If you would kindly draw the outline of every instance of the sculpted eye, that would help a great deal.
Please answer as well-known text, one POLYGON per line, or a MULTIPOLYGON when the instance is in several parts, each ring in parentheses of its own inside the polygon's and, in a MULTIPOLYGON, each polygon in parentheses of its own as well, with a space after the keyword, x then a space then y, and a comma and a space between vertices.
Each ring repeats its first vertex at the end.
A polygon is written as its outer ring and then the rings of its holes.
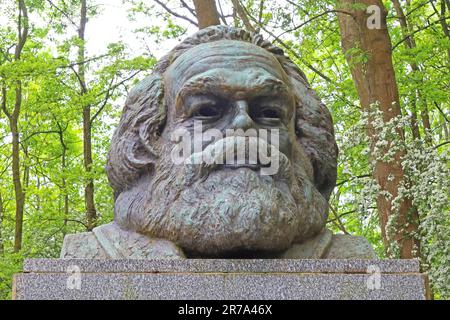
POLYGON ((282 112, 278 107, 268 106, 264 106, 262 107, 254 108, 256 109, 253 115, 255 121, 257 121, 263 124, 272 125, 278 125, 281 121, 283 117, 282 112))
POLYGON ((280 119, 281 117, 281 115, 279 111, 274 109, 266 108, 267 109, 263 109, 260 113, 260 118, 273 119, 280 119))
POLYGON ((194 117, 204 120, 216 119, 217 118, 221 116, 220 108, 219 110, 216 106, 210 105, 206 105, 199 107, 194 113, 194 117))

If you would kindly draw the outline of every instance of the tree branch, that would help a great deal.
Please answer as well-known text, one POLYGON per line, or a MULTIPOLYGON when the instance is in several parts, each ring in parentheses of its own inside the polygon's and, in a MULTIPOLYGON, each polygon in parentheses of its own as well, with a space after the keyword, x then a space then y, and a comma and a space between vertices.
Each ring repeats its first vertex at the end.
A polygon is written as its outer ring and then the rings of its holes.
POLYGON ((22 51, 28 36, 29 29, 28 12, 27 8, 25 4, 24 0, 19 0, 19 10, 18 35, 19 33, 18 45, 16 46, 15 55, 16 60, 19 60, 22 51), (23 23, 23 29, 22 26, 22 21, 23 23))
POLYGON ((112 90, 112 86, 114 82, 115 76, 111 77, 111 80, 105 96, 104 101, 102 105, 92 117, 91 116, 90 123, 91 125, 99 115, 105 107, 107 104, 111 95, 113 94, 114 90, 113 88, 112 90))
POLYGON ((344 232, 344 234, 349 234, 349 233, 346 229, 344 225, 340 219, 342 215, 340 217, 334 208, 332 207, 334 206, 329 205, 330 210, 332 211, 335 217, 335 219, 331 221, 340 229, 340 230, 344 232))
POLYGON ((57 134, 60 132, 53 130, 48 130, 46 131, 38 131, 34 132, 25 138, 21 140, 22 143, 25 142, 30 139, 34 136, 41 134, 57 134))
POLYGON ((7 109, 7 94, 5 86, 2 86, 2 100, 1 107, 3 111, 9 120, 10 118, 11 120, 11 115, 7 109))
POLYGON ((352 211, 348 211, 339 215, 333 219, 327 221, 327 223, 333 222, 337 220, 337 219, 342 217, 356 212, 358 210, 350 210, 352 211))
POLYGON ((450 144, 450 141, 445 141, 447 142, 444 142, 434 147, 434 149, 437 149, 445 145, 450 144))
POLYGON ((181 3, 183 7, 187 9, 193 16, 196 16, 196 14, 195 10, 188 5, 184 0, 180 0, 181 3))
POLYGON ((220 13, 219 11, 219 16, 222 21, 224 25, 227 25, 226 19, 222 8, 221 1, 219 0, 217 0, 217 2, 219 9, 220 13))
POLYGON ((351 178, 340 182, 335 185, 338 186, 339 186, 351 181, 362 178, 372 177, 371 176, 370 174, 364 174, 366 175, 362 175, 356 176, 351 178))
POLYGON ((71 18, 68 14, 68 13, 64 11, 54 4, 51 0, 47 0, 48 3, 58 11, 65 17, 69 20, 69 22, 77 28, 78 28, 78 26, 71 18))
POLYGON ((442 115, 444 118, 446 122, 450 122, 446 115, 443 111, 439 106, 437 102, 435 101, 434 100, 434 104, 439 111, 442 115))
POLYGON ((279 35, 279 37, 283 36, 284 34, 289 33, 303 27, 304 26, 309 23, 321 17, 330 13, 341 13, 349 15, 353 17, 355 16, 350 12, 342 10, 328 10, 324 12, 315 16, 302 23, 301 24, 290 29, 286 30, 279 35))
POLYGON ((104 99, 101 107, 97 111, 91 119, 91 125, 93 122, 99 115, 106 106, 115 89, 133 78, 143 70, 138 70, 130 76, 117 83, 113 86, 112 86, 105 91, 99 94, 100 95, 106 94, 105 99, 104 99))
POLYGON ((169 8, 162 2, 158 0, 153 0, 162 7, 169 13, 174 16, 189 22, 194 25, 198 27, 198 24, 194 21, 189 18, 179 14, 169 8))
POLYGON ((443 20, 445 20, 450 19, 450 15, 449 17, 445 17, 437 20, 412 32, 404 37, 404 38, 395 44, 392 48, 392 50, 394 50, 401 44, 405 41, 407 41, 412 36, 419 32, 420 32, 436 24, 442 23, 440 22, 443 20))
MULTIPOLYGON (((305 61, 294 51, 288 46, 277 36, 273 33, 267 29, 261 24, 259 24, 262 30, 263 30, 273 37, 275 41, 288 50, 296 58, 312 71, 328 82, 333 83, 333 81, 328 77, 311 65, 305 61)), ((248 16, 253 22, 258 23, 258 22, 248 11, 244 6, 243 8, 248 16)))
POLYGON ((239 0, 231 0, 232 4, 236 11, 238 16, 240 17, 246 28, 248 30, 252 32, 256 32, 255 28, 252 25, 248 18, 247 14, 239 0))
POLYGON ((74 66, 70 65, 69 68, 72 69, 72 70, 77 78, 80 85, 82 89, 82 92, 86 92, 88 91, 83 80, 80 76, 78 72, 75 70, 74 66))
POLYGON ((264 11, 264 6, 265 0, 260 0, 259 9, 258 21, 258 25, 262 24, 263 13, 264 11))

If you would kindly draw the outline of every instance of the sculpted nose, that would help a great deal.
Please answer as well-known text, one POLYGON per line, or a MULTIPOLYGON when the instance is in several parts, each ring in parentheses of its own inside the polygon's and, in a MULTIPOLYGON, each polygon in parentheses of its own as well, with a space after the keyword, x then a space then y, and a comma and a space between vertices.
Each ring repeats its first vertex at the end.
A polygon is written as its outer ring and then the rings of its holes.
POLYGON ((236 106, 238 110, 237 114, 234 117, 231 126, 232 129, 241 129, 246 130, 253 127, 254 124, 252 119, 249 115, 249 108, 247 102, 243 100, 241 100, 236 102, 236 106))

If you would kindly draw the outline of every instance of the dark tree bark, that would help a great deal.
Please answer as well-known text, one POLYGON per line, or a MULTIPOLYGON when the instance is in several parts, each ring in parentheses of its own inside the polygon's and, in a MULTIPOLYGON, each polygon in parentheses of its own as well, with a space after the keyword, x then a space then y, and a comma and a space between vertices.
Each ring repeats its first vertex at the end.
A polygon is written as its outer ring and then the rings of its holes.
MULTIPOLYGON (((22 249, 23 227, 23 220, 25 200, 25 194, 23 189, 21 180, 20 155, 20 139, 18 123, 19 121, 22 104, 22 80, 17 80, 15 84, 15 100, 14 107, 11 113, 8 112, 6 104, 6 87, 3 88, 4 101, 3 109, 9 120, 9 125, 12 137, 12 173, 15 197, 15 225, 14 248, 14 252, 18 252, 22 249)), ((18 40, 15 48, 14 59, 18 62, 21 58, 21 54, 28 37, 29 28, 28 17, 28 11, 24 0, 18 0, 18 40)))
POLYGON ((67 149, 68 151, 67 145, 64 139, 64 134, 65 128, 64 130, 58 121, 56 122, 58 129, 58 136, 60 141, 61 147, 61 167, 62 173, 61 186, 61 190, 63 193, 63 198, 64 206, 63 210, 64 214, 64 222, 63 235, 65 235, 67 231, 67 225, 69 217, 69 197, 67 187, 67 181, 65 177, 66 170, 67 166, 67 149))
POLYGON ((215 0, 194 0, 194 4, 198 23, 199 30, 213 25, 219 25, 220 23, 218 11, 216 5, 215 0))
MULTIPOLYGON (((85 186, 85 195, 86 217, 88 231, 90 231, 96 226, 97 214, 94 199, 94 182, 91 176, 93 163, 92 154, 92 142, 91 111, 91 104, 83 105, 83 110, 82 114, 83 118, 83 140, 84 162, 84 166, 88 177, 85 186)), ((78 36, 80 43, 78 50, 78 78, 81 89, 81 95, 85 95, 88 91, 85 75, 85 66, 83 62, 85 61, 85 33, 87 21, 87 0, 81 0, 80 20, 78 32, 78 36)))
MULTIPOLYGON (((351 68, 351 73, 357 89, 361 105, 364 110, 369 111, 373 104, 377 104, 383 115, 383 121, 386 122, 401 114, 396 80, 392 60, 391 43, 386 24, 386 10, 380 0, 340 0, 341 8, 350 11, 351 15, 342 13, 338 14, 341 33, 342 47, 351 68), (368 15, 365 10, 354 10, 354 3, 363 3, 367 5, 377 5, 381 10, 381 27, 372 29, 367 28, 368 15), (347 51, 358 46, 364 52, 368 54, 367 61, 363 62, 353 63, 352 58, 347 51)), ((396 234, 392 236, 388 231, 388 221, 395 218, 396 212, 390 199, 379 193, 377 197, 377 206, 380 218, 381 231, 384 243, 388 253, 394 240, 398 244, 401 258, 410 258, 418 256, 419 242, 412 237, 411 233, 417 230, 418 218, 409 198, 402 198, 395 220, 396 234)), ((374 167, 373 176, 379 185, 382 191, 387 191, 394 198, 398 196, 399 188, 406 179, 401 164, 402 151, 395 152, 393 161, 388 163, 377 159, 374 167)), ((371 145, 372 157, 374 148, 378 138, 369 116, 369 124, 367 130, 371 145)), ((402 129, 398 129, 396 133, 399 139, 404 139, 404 133, 402 129)), ((391 146, 391 141, 384 151, 387 152, 391 146)))
POLYGON ((0 255, 4 253, 4 248, 3 231, 3 226, 4 208, 2 195, 0 192, 0 255))

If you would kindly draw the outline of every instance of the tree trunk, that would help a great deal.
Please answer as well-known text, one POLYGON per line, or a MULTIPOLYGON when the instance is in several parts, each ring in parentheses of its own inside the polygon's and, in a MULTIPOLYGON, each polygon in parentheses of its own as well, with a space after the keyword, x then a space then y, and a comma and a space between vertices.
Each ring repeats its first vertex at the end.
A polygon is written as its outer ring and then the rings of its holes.
MULTIPOLYGON (((412 31, 408 25, 407 20, 400 3, 399 0, 392 0, 393 5, 400 23, 402 31, 402 35, 405 39, 405 45, 408 49, 412 49, 416 48, 416 43, 412 31)), ((422 122, 425 134, 425 139, 428 144, 431 144, 431 139, 430 124, 428 108, 426 99, 423 96, 423 94, 420 89, 417 89, 417 97, 419 102, 420 102, 422 122)), ((414 108, 412 110, 412 123, 414 122, 413 126, 417 126, 417 117, 416 104, 414 104, 414 108)), ((421 69, 415 62, 411 62, 410 66, 414 73, 422 73, 421 69)), ((418 127, 413 127, 412 129, 414 138, 420 138, 420 135, 418 133, 418 127)))
POLYGON ((199 30, 213 25, 219 25, 220 23, 218 11, 216 5, 215 0, 194 0, 194 5, 195 7, 199 30))
POLYGON ((441 114, 440 113, 440 118, 443 134, 443 140, 448 141, 449 141, 449 130, 447 125, 447 121, 445 117, 441 114))
MULTIPOLYGON (((362 108, 368 112, 375 103, 383 115, 383 122, 387 123, 391 119, 401 114, 396 80, 392 62, 391 43, 386 24, 386 10, 380 0, 340 0, 340 7, 352 13, 351 14, 339 13, 338 15, 341 32, 341 40, 344 53, 351 69, 352 76, 356 86, 362 108), (356 10, 352 7, 357 3, 363 3, 368 6, 377 5, 381 13, 380 28, 369 29, 367 22, 370 15, 364 10, 356 10), (366 61, 353 63, 351 55, 347 54, 348 50, 358 47, 369 56, 366 61)), ((395 240, 399 248, 400 258, 409 258, 417 256, 418 248, 418 243, 410 234, 417 230, 417 217, 410 217, 413 208, 411 199, 403 198, 400 202, 399 209, 395 209, 390 198, 385 197, 383 193, 388 192, 394 198, 398 196, 399 187, 406 180, 401 164, 402 152, 398 151, 393 156, 394 160, 388 163, 376 158, 373 176, 382 191, 377 196, 377 206, 379 214, 382 237, 388 254, 392 253, 390 249, 395 240), (388 231, 388 224, 394 223, 396 230, 395 235, 388 231)), ((373 157, 373 150, 379 138, 373 126, 372 120, 370 116, 367 130, 371 146, 371 156, 373 157)), ((402 129, 397 129, 396 133, 399 139, 404 139, 404 133, 402 129)), ((393 143, 389 141, 387 147, 382 151, 387 152, 393 143)))
MULTIPOLYGON (((441 3, 441 13, 440 17, 441 21, 441 25, 443 29, 444 34, 446 35, 449 40, 450 38, 450 34, 449 27, 445 18, 446 14, 446 7, 444 1, 445 0, 442 0, 441 3)), ((450 62, 450 49, 448 49, 447 52, 448 58, 450 62)), ((448 6, 449 6, 448 10, 450 11, 450 1, 447 1, 448 6)))
MULTIPOLYGON (((3 230, 3 226, 4 208, 2 195, 0 192, 0 254, 3 254, 4 250, 3 230)), ((6 88, 3 83, 2 86, 1 91, 2 95, 1 108, 6 114, 8 117, 8 113, 6 107, 6 88)))
POLYGON ((62 150, 61 157, 61 168, 62 172, 61 187, 63 193, 64 205, 64 210, 63 208, 64 216, 64 220, 63 235, 67 234, 67 226, 69 215, 69 197, 67 187, 67 181, 65 176, 66 172, 67 162, 67 148, 66 144, 64 140, 64 131, 59 123, 57 123, 58 129, 59 129, 58 133, 61 146, 62 150))
POLYGON ((412 131, 412 135, 415 140, 419 140, 421 139, 420 128, 419 130, 417 111, 417 103, 416 99, 417 99, 415 92, 410 96, 411 109, 411 113, 410 126, 412 131))
POLYGON ((19 135, 18 122, 22 100, 21 87, 21 81, 17 81, 16 86, 16 100, 14 109, 9 122, 12 136, 12 173, 15 196, 15 229, 14 252, 19 252, 22 246, 23 228, 23 221, 24 201, 25 197, 22 186, 20 174, 20 139, 19 135))
MULTIPOLYGON (((12 172, 15 196, 15 202, 16 206, 15 211, 15 227, 14 248, 14 252, 18 252, 22 249, 23 227, 23 220, 25 196, 21 182, 20 171, 20 140, 18 124, 19 120, 22 103, 22 81, 16 81, 15 96, 15 102, 13 111, 9 117, 9 123, 12 136, 12 172)), ((14 56, 16 61, 20 60, 22 51, 26 41, 27 41, 29 28, 28 17, 28 12, 24 0, 19 0, 18 29, 18 41, 15 50, 15 54, 14 56)))
POLYGON ((4 248, 3 231, 3 226, 4 208, 2 195, 0 192, 0 254, 1 256, 4 252, 4 248))
MULTIPOLYGON (((92 130, 91 125, 91 105, 87 105, 83 106, 83 139, 84 161, 84 165, 87 176, 87 180, 85 186, 85 202, 86 210, 87 230, 91 231, 96 225, 97 216, 94 199, 94 184, 92 176, 92 166, 93 162, 92 157, 92 138, 91 134, 92 130)), ((78 50, 78 76, 82 95, 86 94, 88 90, 85 77, 85 69, 84 65, 85 55, 85 32, 87 21, 87 0, 81 0, 80 21, 78 35, 80 42, 78 50)))
MULTIPOLYGON (((449 27, 446 20, 446 8, 445 1, 449 7, 448 10, 450 10, 450 1, 446 0, 441 0, 441 3, 440 10, 438 10, 432 0, 430 2, 435 12, 439 17, 442 28, 445 35, 449 40, 450 38, 450 32, 449 27)), ((450 62, 450 49, 447 49, 447 55, 450 62)))
POLYGON ((429 115, 428 107, 426 99, 423 96, 420 90, 418 92, 419 98, 419 102, 420 100, 422 104, 421 106, 422 108, 421 113, 422 123, 424 128, 425 134, 425 140, 430 146, 432 143, 432 138, 431 125, 429 115))

